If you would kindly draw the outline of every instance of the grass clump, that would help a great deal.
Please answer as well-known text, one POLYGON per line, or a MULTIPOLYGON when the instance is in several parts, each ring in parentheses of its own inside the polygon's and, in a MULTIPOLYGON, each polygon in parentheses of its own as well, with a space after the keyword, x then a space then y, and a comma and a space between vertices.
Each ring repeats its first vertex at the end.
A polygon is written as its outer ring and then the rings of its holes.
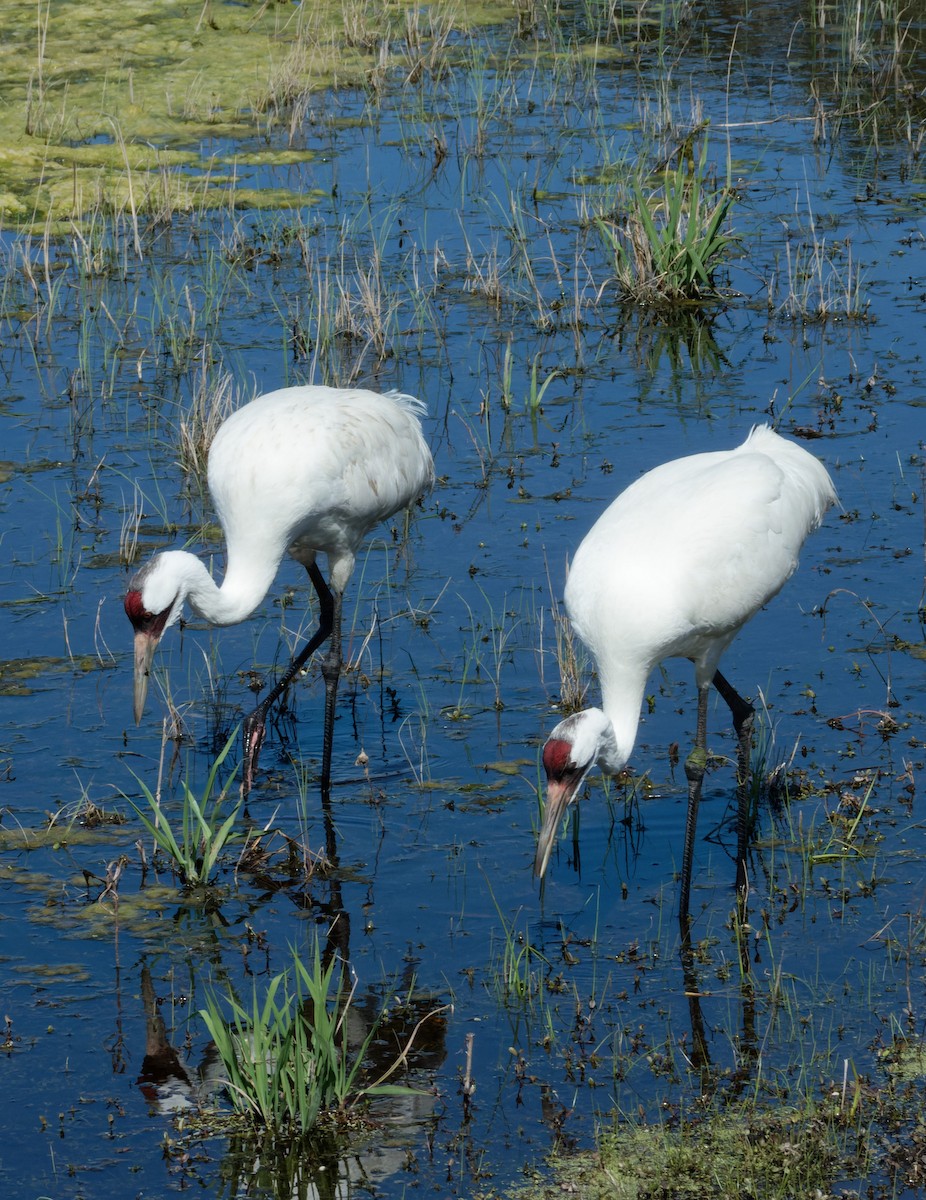
POLYGON ((777 304, 777 312, 782 318, 798 323, 824 323, 830 320, 863 321, 867 318, 869 305, 861 268, 853 256, 852 245, 848 239, 830 242, 818 235, 811 215, 809 230, 805 236, 787 240, 784 270, 779 272, 782 277, 780 285, 781 297, 777 304))
POLYGON ((708 183, 707 142, 704 138, 696 161, 693 152, 679 155, 679 167, 664 171, 661 185, 647 196, 638 178, 633 181, 631 207, 623 226, 599 217, 595 223, 612 254, 617 284, 622 296, 636 303, 669 305, 714 299, 719 295, 713 276, 735 238, 723 230, 736 194, 729 185, 713 190, 708 183))
POLYGON ((532 942, 528 931, 522 933, 506 918, 489 888, 502 927, 501 952, 496 951, 493 938, 493 956, 497 991, 503 1002, 531 1004, 543 993, 543 971, 550 968, 550 962, 532 942))
POLYGON ((352 1003, 357 981, 345 992, 339 957, 333 955, 325 966, 317 941, 312 958, 306 965, 294 947, 291 967, 272 978, 261 996, 255 980, 249 1007, 231 996, 210 994, 200 1014, 214 1042, 225 1073, 225 1085, 235 1111, 251 1126, 283 1136, 302 1136, 315 1128, 325 1115, 344 1115, 366 1097, 412 1094, 414 1088, 385 1082, 404 1061, 418 1028, 390 1065, 372 1083, 364 1078, 365 1061, 382 1019, 375 1020, 362 1038, 350 1038, 360 1022, 353 1019, 352 1003))
POLYGON ((142 780, 136 777, 148 807, 148 812, 129 801, 155 842, 158 849, 167 855, 186 886, 192 888, 209 884, 227 847, 241 836, 235 828, 242 804, 240 797, 230 812, 225 811, 228 793, 237 770, 237 766, 217 795, 213 797, 218 772, 228 755, 237 736, 237 728, 212 764, 201 798, 195 796, 187 782, 183 781, 183 793, 179 825, 172 824, 161 803, 160 788, 155 795, 142 780))
POLYGON ((178 429, 179 447, 179 463, 182 470, 204 483, 206 479, 209 448, 223 422, 233 413, 238 405, 232 376, 226 372, 212 379, 204 369, 195 387, 191 405, 181 416, 178 429))

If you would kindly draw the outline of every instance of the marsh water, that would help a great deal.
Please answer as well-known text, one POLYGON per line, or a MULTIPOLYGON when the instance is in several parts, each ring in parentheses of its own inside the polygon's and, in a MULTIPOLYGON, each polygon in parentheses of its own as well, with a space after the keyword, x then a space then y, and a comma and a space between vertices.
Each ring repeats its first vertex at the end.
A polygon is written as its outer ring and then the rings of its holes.
MULTIPOLYGON (((313 1195, 476 1196, 546 1175, 549 1152, 593 1148, 597 1127, 691 1110, 705 1094, 746 1093, 780 1105, 864 1079, 877 1088, 923 1032, 926 840, 922 819, 926 239, 921 150, 926 53, 914 15, 897 55, 880 24, 791 3, 605 17, 594 8, 525 9, 447 38, 417 74, 384 51, 374 85, 316 92, 287 125, 203 150, 230 204, 211 213, 120 217, 56 234, 3 232, 2 423, 0 952, 5 1039, 0 1189, 5 1196, 313 1195), (604 505, 643 470, 675 456, 732 446, 767 419, 822 458, 842 500, 806 545, 799 572, 729 649, 724 671, 760 708, 757 762, 779 772, 778 804, 762 801, 753 838, 749 1006, 731 927, 735 782, 729 713, 713 702, 693 893, 696 978, 684 975, 674 914, 695 699, 690 664, 672 660, 653 675, 627 781, 591 779, 574 832, 560 840, 542 893, 532 878, 542 740, 561 712, 557 614, 569 555, 604 505), (198 477, 181 469, 180 428, 205 385, 228 374, 237 400, 296 381, 395 387, 423 398, 438 480, 421 505, 370 536, 345 599, 345 675, 339 695, 330 812, 317 797, 323 687, 315 666, 291 689, 285 715, 272 724, 248 814, 265 832, 260 866, 227 857, 209 895, 185 893, 131 809, 145 786, 178 805, 185 780, 196 791, 253 698, 251 669, 268 679, 317 621, 305 572, 285 562, 266 602, 241 626, 213 632, 194 619, 163 639, 144 723, 133 726, 131 631, 120 604, 130 570, 156 549, 191 544, 222 575, 222 539, 198 477), (403 1075, 425 1094, 378 1110, 378 1130, 289 1175, 240 1158, 220 1132, 191 1135, 208 1038, 198 1014, 210 987, 245 997, 332 930, 356 978, 359 1011, 369 1019, 389 997, 381 1049, 387 1057, 432 1008, 403 1075), (593 214, 617 202, 621 174, 655 145, 677 155, 693 129, 708 138, 711 178, 736 189, 728 223, 736 236, 713 305, 669 313, 622 303, 593 214), (170 1090, 150 1062, 155 1017, 190 1073, 170 1090), (286 194, 280 210, 234 208, 233 186, 286 194), (292 844, 332 860, 313 875, 292 844)), ((831 1183, 860 1191, 884 1171, 831 1183)))

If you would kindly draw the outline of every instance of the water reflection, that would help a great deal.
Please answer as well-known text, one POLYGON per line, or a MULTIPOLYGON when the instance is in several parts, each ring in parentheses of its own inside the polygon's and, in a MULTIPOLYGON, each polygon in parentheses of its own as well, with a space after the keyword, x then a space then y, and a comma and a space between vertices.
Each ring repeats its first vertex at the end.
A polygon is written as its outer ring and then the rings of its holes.
POLYGON ((645 406, 657 389, 660 397, 665 395, 667 377, 669 393, 677 405, 691 406, 692 389, 699 409, 706 406, 705 397, 717 375, 731 366, 717 339, 715 324, 721 313, 717 307, 699 304, 665 310, 626 304, 620 308, 612 337, 621 354, 629 356, 635 367, 635 377, 639 379, 639 403, 645 406))
MULTIPOLYGON (((689 947, 683 944, 680 951, 684 993, 687 1001, 691 1034, 691 1051, 688 1057, 690 1068, 698 1076, 701 1099, 707 1099, 715 1094, 721 1073, 712 1062, 706 1025, 700 1001, 709 997, 709 993, 703 992, 689 947)), ((736 1063, 733 1071, 724 1073, 731 1083, 726 1093, 732 1097, 742 1095, 758 1060, 758 1043, 756 1031, 756 1008, 755 985, 749 973, 742 975, 739 988, 740 1033, 736 1043, 736 1063)), ((746 941, 741 935, 739 941, 741 945, 746 941)))
POLYGON ((151 1109, 165 1115, 199 1106, 200 1098, 219 1087, 221 1083, 215 1046, 211 1042, 199 1065, 194 1068, 171 1043, 154 988, 149 966, 143 961, 140 976, 141 997, 146 1023, 145 1052, 137 1082, 151 1109))

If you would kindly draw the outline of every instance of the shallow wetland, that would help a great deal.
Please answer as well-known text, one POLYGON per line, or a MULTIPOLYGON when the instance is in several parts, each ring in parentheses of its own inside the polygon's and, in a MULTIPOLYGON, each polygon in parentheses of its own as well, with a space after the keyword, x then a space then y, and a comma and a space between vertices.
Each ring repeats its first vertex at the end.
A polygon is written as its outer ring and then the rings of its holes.
MULTIPOLYGON (((926 836, 921 811, 926 761, 926 358, 926 10, 892 3, 530 3, 436 7, 250 3, 61 5, 9 3, 0 16, 0 383, 0 704, 0 939, 5 1111, 0 1190, 5 1197, 248 1196, 500 1196, 524 1189, 595 1196, 919 1196, 925 1178, 926 836), (678 455, 733 446, 763 420, 810 448, 829 468, 842 501, 807 543, 799 571, 726 653, 724 672, 760 709, 746 972, 733 929, 735 743, 725 706, 713 704, 692 898, 694 961, 681 958, 675 912, 695 697, 690 664, 672 660, 654 674, 627 776, 606 786, 596 774, 539 890, 532 878, 544 741, 580 675, 598 699, 589 664, 571 659, 559 605, 569 555, 605 504, 643 470, 678 455), (196 796, 260 687, 316 626, 306 574, 291 562, 250 621, 216 632, 192 620, 163 639, 142 725, 133 725, 131 631, 120 603, 130 572, 156 549, 189 545, 222 575, 222 545, 201 469, 214 415, 261 392, 300 381, 400 389, 422 398, 438 477, 431 495, 369 537, 347 596, 331 804, 324 813, 317 791, 324 686, 313 664, 271 726, 246 816, 204 887, 187 888, 142 822, 146 790, 177 816, 187 787, 196 796), (223 995, 245 1006, 318 944, 337 950, 356 984, 346 1042, 369 1045, 371 1077, 391 1066, 416 1092, 377 1098, 304 1149, 245 1138, 219 1088, 202 1009, 223 995), (718 221, 717 257, 686 297, 633 286, 632 220, 642 204, 662 231, 678 197, 682 240, 695 221, 692 185, 718 221)), ((216 777, 230 779, 239 751, 235 740, 216 777)))

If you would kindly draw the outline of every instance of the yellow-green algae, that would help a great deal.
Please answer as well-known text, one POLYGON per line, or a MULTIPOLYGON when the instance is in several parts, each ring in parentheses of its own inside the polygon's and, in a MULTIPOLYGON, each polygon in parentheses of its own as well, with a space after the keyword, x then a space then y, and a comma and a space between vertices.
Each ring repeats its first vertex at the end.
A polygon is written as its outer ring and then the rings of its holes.
POLYGON ((36 686, 46 683, 50 685, 53 679, 65 675, 85 674, 102 669, 109 669, 113 664, 93 655, 82 655, 70 658, 44 656, 0 661, 0 696, 22 696, 32 694, 36 686))
POLYGON ((926 1045, 916 1039, 898 1039, 882 1053, 881 1058, 891 1078, 900 1082, 918 1082, 926 1078, 926 1045))
POLYGON ((0 852, 26 852, 47 849, 56 850, 81 846, 103 846, 109 853, 118 845, 129 845, 137 840, 137 833, 120 819, 110 820, 101 825, 83 825, 78 819, 67 821, 56 821, 42 828, 14 827, 0 827, 0 852))
POLYGON ((26 869, 16 862, 0 862, 0 882, 16 888, 25 900, 24 911, 30 923, 93 938, 111 937, 114 927, 163 946, 166 934, 174 947, 182 944, 199 945, 205 930, 197 924, 208 903, 217 905, 223 894, 219 889, 202 889, 194 893, 186 893, 177 885, 159 882, 149 883, 139 890, 120 890, 118 884, 109 892, 101 876, 93 875, 89 883, 82 872, 74 873, 66 883, 50 873, 26 869), (187 909, 196 919, 187 930, 176 920, 178 912, 187 909))
POLYGON ((71 982, 87 983, 93 978, 85 964, 76 963, 34 964, 12 966, 12 972, 21 977, 26 977, 37 986, 46 987, 55 984, 71 982))
POLYGON ((215 914, 223 894, 214 889, 191 896, 174 887, 161 884, 149 885, 140 891, 100 895, 95 899, 84 901, 75 884, 70 900, 50 895, 44 904, 27 907, 27 918, 34 924, 88 939, 111 940, 116 931, 135 937, 147 947, 160 953, 168 943, 173 951, 179 952, 184 948, 202 954, 212 943, 212 922, 220 923, 215 914), (214 905, 211 916, 207 902, 214 905))
MULTIPOLYGON (((59 231, 99 210, 137 218, 219 207, 289 207, 310 202, 313 197, 296 192, 241 190, 234 186, 234 153, 216 161, 198 148, 203 140, 236 139, 269 132, 288 104, 316 89, 362 82, 379 62, 380 46, 404 28, 406 13, 420 6, 395 0, 372 0, 359 8, 336 0, 221 2, 217 0, 120 0, 4 0, 0 16, 0 223, 22 229, 59 231)), ((510 5, 492 6, 462 0, 447 18, 459 29, 511 15, 510 5)), ((268 149, 249 149, 246 162, 290 162, 309 157, 311 152, 268 149)))

